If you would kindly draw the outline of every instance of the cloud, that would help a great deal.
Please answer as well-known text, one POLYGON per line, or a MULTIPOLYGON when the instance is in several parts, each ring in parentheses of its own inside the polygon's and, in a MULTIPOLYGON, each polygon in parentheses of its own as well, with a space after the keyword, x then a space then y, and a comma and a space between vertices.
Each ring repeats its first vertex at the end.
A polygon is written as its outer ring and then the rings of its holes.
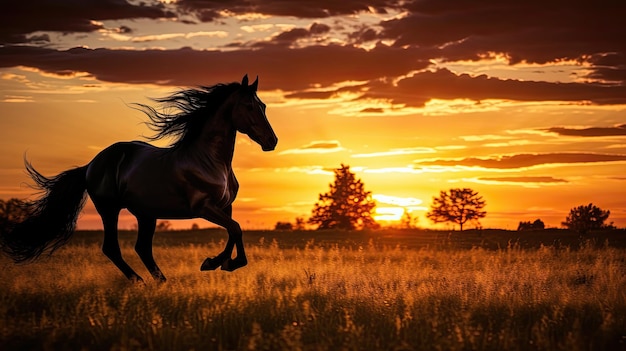
POLYGON ((384 112, 384 109, 382 108, 377 108, 372 107, 368 108, 365 108, 359 111, 361 113, 371 113, 380 114, 384 112))
POLYGON ((332 29, 328 25, 315 22, 307 28, 292 28, 277 34, 266 40, 242 44, 242 46, 260 47, 267 46, 277 46, 290 47, 301 39, 319 38, 320 35, 328 33, 332 29))
POLYGON ((484 181, 496 182, 509 183, 567 183, 567 180, 552 177, 548 176, 524 176, 520 177, 482 177, 477 179, 484 181))
POLYGON ((273 170, 274 172, 297 173, 302 173, 310 175, 325 175, 325 176, 334 174, 334 169, 321 166, 314 165, 312 166, 298 166, 279 168, 274 168, 273 170))
POLYGON ((228 33, 224 31, 203 31, 199 32, 179 33, 168 33, 155 35, 151 35, 135 37, 131 37, 129 41, 136 42, 146 42, 166 40, 178 38, 183 38, 187 39, 197 37, 214 37, 223 38, 228 36, 228 33))
MULTIPOLYGON (((626 104, 626 86, 608 86, 603 84, 589 83, 569 83, 534 81, 527 81, 512 79, 502 79, 485 75, 473 76, 466 74, 456 74, 447 69, 439 69, 434 71, 424 70, 393 82, 388 79, 374 79, 352 91, 359 94, 358 99, 364 100, 368 99, 389 101, 388 103, 411 107, 425 107, 427 102, 437 99, 445 100, 462 99, 472 100, 477 106, 481 101, 493 99, 525 102, 538 101, 561 101, 573 103, 589 102, 600 105, 609 104, 626 104)), ((292 93, 288 97, 293 98, 316 99, 326 99, 341 92, 340 88, 317 91, 308 91, 292 93)))
POLYGON ((401 206, 405 207, 410 206, 417 206, 423 203, 423 201, 419 199, 411 197, 400 197, 381 194, 375 194, 371 197, 379 203, 390 205, 401 206))
POLYGON ((394 103, 410 106, 421 107, 428 101, 432 99, 454 99, 463 98, 478 101, 490 99, 495 99, 521 101, 558 101, 575 102, 588 101, 598 104, 626 103, 626 86, 607 86, 602 84, 580 83, 569 83, 530 81, 524 81, 512 79, 501 79, 485 75, 473 76, 466 74, 456 74, 447 69, 439 69, 435 71, 423 71, 397 81, 394 85, 383 82, 370 82, 367 93, 362 96, 377 99, 386 99, 394 103))
POLYGON ((594 137, 611 136, 626 136, 626 124, 622 124, 614 127, 600 127, 578 128, 552 127, 544 130, 556 134, 567 136, 594 137))
POLYGON ((430 62, 416 58, 417 51, 381 46, 370 50, 338 45, 327 45, 289 49, 278 47, 266 47, 262 49, 245 49, 225 51, 184 48, 173 50, 122 50, 75 48, 68 50, 20 46, 10 46, 0 47, 0 68, 22 66, 35 68, 47 73, 66 74, 73 72, 85 72, 102 81, 136 84, 148 83, 177 86, 190 86, 239 80, 244 73, 260 76, 260 89, 291 91, 303 91, 315 85, 330 86, 338 82, 351 81, 367 81, 387 76, 398 76, 410 71, 428 66, 430 62), (392 62, 381 66, 380 62, 392 62))
POLYGON ((214 21, 224 16, 254 13, 275 16, 290 16, 300 18, 324 18, 332 16, 345 15, 349 15, 366 12, 370 13, 372 12, 385 13, 387 8, 392 8, 399 7, 401 1, 397 0, 372 0, 365 2, 359 0, 325 1, 308 0, 304 1, 287 1, 279 0, 259 1, 237 0, 225 2, 213 1, 180 0, 176 3, 182 10, 196 14, 197 18, 203 21, 214 21))
POLYGON ((313 154, 332 153, 341 151, 345 150, 338 141, 314 141, 308 144, 307 144, 295 149, 291 149, 285 150, 279 153, 279 154, 283 155, 288 154, 313 154))
POLYGON ((22 43, 34 41, 49 41, 49 38, 42 35, 30 36, 31 33, 42 31, 51 31, 67 33, 75 32, 80 33, 93 32, 104 28, 100 20, 114 20, 148 18, 149 19, 172 18, 176 15, 159 2, 145 3, 132 3, 122 0, 77 1, 61 0, 50 1, 36 0, 30 1, 11 1, 4 5, 0 14, 0 43, 22 43))
POLYGON ((482 158, 471 157, 458 159, 436 159, 432 160, 416 161, 416 167, 425 166, 454 167, 452 166, 477 167, 488 169, 513 169, 526 168, 550 164, 569 164, 590 163, 613 162, 621 162, 626 161, 626 155, 614 154, 582 153, 548 153, 544 154, 520 154, 482 158))
POLYGON ((386 151, 369 153, 353 154, 352 157, 355 158, 362 158, 381 157, 385 157, 403 155, 418 154, 435 153, 436 151, 435 149, 427 147, 415 147, 411 148, 397 148, 386 151))
POLYGON ((563 60, 582 60, 592 64, 589 78, 624 81, 626 77, 625 52, 622 39, 626 36, 626 28, 619 24, 626 15, 626 6, 595 6, 590 3, 581 2, 553 1, 549 2, 541 1, 474 2, 465 0, 421 0, 406 3, 407 15, 382 22, 382 29, 377 37, 393 41, 396 46, 415 46, 440 49, 440 57, 449 60, 477 60, 495 53, 501 53, 513 64, 522 62, 539 63, 557 62, 563 60))
POLYGON ((0 101, 7 103, 17 103, 34 102, 34 98, 32 96, 12 95, 5 95, 3 99, 1 100, 0 101))
MULTIPOLYGON (((170 50, 119 50, 76 48, 68 50, 19 46, 0 47, 0 67, 31 67, 48 74, 67 75, 76 72, 84 72, 102 81, 136 84, 153 84, 177 86, 190 86, 234 81, 246 73, 260 76, 260 89, 284 91, 287 99, 325 99, 346 92, 362 100, 372 99, 383 100, 404 106, 423 107, 428 100, 465 98, 477 101, 488 99, 504 99, 522 101, 558 100, 571 102, 590 101, 600 104, 621 102, 626 104, 626 86, 605 86, 597 84, 534 82, 494 78, 483 75, 474 77, 465 74, 457 75, 448 70, 424 71, 399 80, 396 84, 378 78, 399 76, 408 71, 421 69, 430 64, 426 61, 415 60, 420 51, 382 46, 369 50, 337 45, 296 48, 266 47, 258 50, 246 49, 227 51, 194 50, 189 48, 170 50), (349 86, 333 87, 336 82, 361 81, 366 83, 349 86), (314 85, 328 88, 310 90, 314 85), (317 74, 311 75, 312 69, 317 74)), ((363 110, 372 114, 382 112, 381 108, 363 110)))
POLYGON ((528 188, 538 188, 542 186, 564 184, 569 182, 563 179, 555 178, 548 176, 519 176, 517 177, 490 177, 468 178, 463 178, 462 181, 493 185, 507 185, 520 186, 528 188))
MULTIPOLYGON (((168 3, 107 0, 96 2, 32 0, 28 2, 12 2, 0 12, 0 43, 41 45, 37 47, 22 45, 0 47, 0 67, 32 67, 48 73, 85 72, 102 81, 185 86, 238 80, 245 72, 261 76, 261 89, 282 90, 289 99, 326 99, 342 92, 339 82, 358 81, 364 84, 350 88, 355 100, 383 101, 398 106, 422 108, 431 100, 466 100, 478 106, 489 100, 533 101, 562 101, 571 103, 626 104, 626 52, 622 38, 626 37, 626 27, 620 24, 626 13, 625 6, 596 6, 581 2, 482 2, 478 4, 465 0, 424 0, 416 1, 384 0, 308 1, 302 2, 236 0, 227 2, 186 0, 168 3), (70 34, 100 31, 106 35, 129 39, 130 28, 122 23, 113 31, 104 27, 104 20, 163 19, 178 19, 181 24, 189 23, 190 16, 202 21, 234 20, 251 23, 241 29, 253 31, 281 25, 258 22, 266 16, 315 19, 309 27, 288 28, 268 40, 233 43, 222 50, 195 50, 188 48, 161 50, 86 49, 54 50, 47 32, 70 34), (459 60, 477 61, 498 56, 505 58, 509 64, 555 64, 564 60, 579 63, 578 81, 566 83, 497 78, 485 75, 472 76, 434 67, 459 60), (320 21, 331 17, 366 13, 377 20, 379 14, 399 14, 365 28, 354 25, 339 25, 340 18, 326 20, 332 27, 320 21), (358 46, 366 41, 368 50, 358 46)), ((133 39, 139 42, 173 39, 185 40, 192 33, 223 36, 224 32, 190 31, 177 33, 138 36, 133 39)), ((378 105, 360 109, 362 113, 382 113, 384 108, 378 105)))

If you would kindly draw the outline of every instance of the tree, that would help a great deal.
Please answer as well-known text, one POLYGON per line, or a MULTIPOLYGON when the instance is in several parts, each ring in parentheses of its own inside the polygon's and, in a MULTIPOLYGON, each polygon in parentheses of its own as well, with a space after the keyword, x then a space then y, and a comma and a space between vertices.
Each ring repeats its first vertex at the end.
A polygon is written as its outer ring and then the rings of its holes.
POLYGON ((292 224, 289 222, 282 222, 280 221, 275 224, 275 230, 280 231, 291 231, 293 228, 292 224))
POLYGON ((158 221, 156 225, 155 231, 160 232, 168 231, 172 230, 172 226, 170 221, 164 220, 166 221, 158 221))
POLYGON ((465 223, 469 221, 476 221, 486 216, 486 212, 482 210, 486 204, 482 197, 476 192, 468 188, 454 188, 447 191, 441 191, 439 197, 434 197, 431 209, 426 215, 430 220, 436 223, 445 222, 451 222, 459 224, 461 232, 465 223))
POLYGON ((562 224, 569 229, 577 232, 583 235, 587 233, 591 230, 611 227, 611 225, 604 225, 611 212, 607 210, 605 211, 589 202, 588 206, 582 205, 571 209, 566 219, 562 224))
POLYGON ((300 217, 296 217, 294 227, 293 225, 293 230, 301 231, 306 229, 305 226, 306 222, 304 218, 300 217))
POLYGON ((537 219, 533 222, 527 221, 520 221, 518 227, 517 231, 524 231, 541 230, 545 229, 545 225, 544 222, 539 219, 537 219))
POLYGON ((405 210, 400 220, 400 227, 404 229, 410 229, 415 228, 417 227, 418 219, 417 217, 412 216, 408 210, 405 210))
POLYGON ((28 202, 23 201, 16 198, 12 198, 7 201, 0 199, 0 231, 6 230, 12 225, 24 221, 29 212, 28 211, 28 202))
POLYGON ((318 225, 318 229, 343 229, 350 230, 376 227, 376 223, 373 218, 372 214, 376 204, 372 198, 371 192, 364 190, 364 183, 351 172, 349 166, 341 164, 340 168, 335 170, 335 181, 329 185, 331 191, 319 195, 319 200, 315 205, 308 223, 318 225))

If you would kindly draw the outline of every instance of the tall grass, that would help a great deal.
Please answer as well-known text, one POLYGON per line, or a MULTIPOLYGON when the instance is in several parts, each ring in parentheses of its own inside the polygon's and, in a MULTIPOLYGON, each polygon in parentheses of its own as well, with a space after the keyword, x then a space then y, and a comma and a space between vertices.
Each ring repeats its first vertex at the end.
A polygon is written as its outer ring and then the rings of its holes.
MULTIPOLYGON (((276 241, 262 239, 246 245, 250 265, 235 272, 199 272, 199 265, 206 256, 218 253, 224 244, 155 246, 155 257, 169 280, 164 284, 130 285, 100 252, 98 244, 73 243, 37 264, 15 266, 3 257, 0 261, 0 349, 191 350, 527 350, 626 350, 626 250, 588 245, 579 248, 545 247, 526 249, 513 245, 496 250, 431 247, 412 249, 370 243, 361 245, 317 244, 312 241, 300 247, 280 247, 276 241)), ((142 267, 129 242, 123 242, 123 253, 133 268, 142 267)))

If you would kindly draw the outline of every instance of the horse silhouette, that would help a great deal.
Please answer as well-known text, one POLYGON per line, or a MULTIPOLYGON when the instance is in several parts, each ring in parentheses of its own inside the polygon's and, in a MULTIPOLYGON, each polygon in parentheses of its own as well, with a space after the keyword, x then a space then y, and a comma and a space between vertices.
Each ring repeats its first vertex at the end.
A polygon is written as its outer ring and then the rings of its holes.
POLYGON ((168 148, 160 148, 141 141, 119 142, 109 146, 98 154, 87 165, 68 170, 49 178, 36 171, 30 162, 25 161, 27 171, 41 192, 40 198, 26 203, 28 217, 0 235, 1 249, 17 263, 35 260, 44 252, 53 252, 69 240, 74 231, 78 215, 85 204, 87 192, 102 219, 104 230, 103 252, 131 281, 144 281, 124 260, 119 246, 117 229, 119 212, 125 208, 138 219, 138 233, 135 250, 155 280, 162 281, 167 280, 153 259, 152 244, 157 219, 179 219, 202 218, 225 228, 228 232, 228 240, 223 251, 215 257, 205 259, 200 270, 216 270, 219 266, 223 270, 232 271, 247 264, 240 225, 232 218, 232 204, 237 194, 239 185, 231 168, 237 131, 246 134, 266 151, 275 150, 277 138, 265 114, 266 105, 257 97, 258 78, 249 86, 246 74, 240 83, 220 84, 184 90, 167 97, 153 100, 163 105, 162 112, 143 104, 135 104, 135 108, 145 113, 149 118, 148 124, 156 133, 151 140, 169 136, 175 140, 168 148), (235 259, 231 258, 235 245, 237 253, 235 259))

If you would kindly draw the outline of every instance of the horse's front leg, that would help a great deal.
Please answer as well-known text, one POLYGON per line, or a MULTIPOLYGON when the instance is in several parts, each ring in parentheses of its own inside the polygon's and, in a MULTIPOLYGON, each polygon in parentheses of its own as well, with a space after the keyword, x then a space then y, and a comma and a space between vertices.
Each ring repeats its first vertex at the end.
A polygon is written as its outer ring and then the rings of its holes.
POLYGON ((227 227, 229 236, 228 241, 224 250, 221 254, 225 254, 229 257, 221 264, 221 269, 227 271, 231 272, 246 265, 247 265, 247 259, 244 248, 243 244, 242 235, 242 231, 238 223, 232 219, 232 227, 228 228, 227 227), (233 243, 236 247, 237 254, 235 258, 231 258, 233 249, 233 243))
POLYGON ((221 270, 232 271, 243 266, 247 265, 247 260, 242 239, 242 231, 239 224, 231 218, 232 207, 229 206, 227 209, 218 211, 211 211, 206 217, 206 219, 219 225, 224 227, 228 233, 228 240, 224 250, 215 257, 205 259, 201 266, 201 270, 214 270, 221 266, 221 270), (237 256, 233 259, 231 258, 233 249, 236 245, 237 249, 237 256))

